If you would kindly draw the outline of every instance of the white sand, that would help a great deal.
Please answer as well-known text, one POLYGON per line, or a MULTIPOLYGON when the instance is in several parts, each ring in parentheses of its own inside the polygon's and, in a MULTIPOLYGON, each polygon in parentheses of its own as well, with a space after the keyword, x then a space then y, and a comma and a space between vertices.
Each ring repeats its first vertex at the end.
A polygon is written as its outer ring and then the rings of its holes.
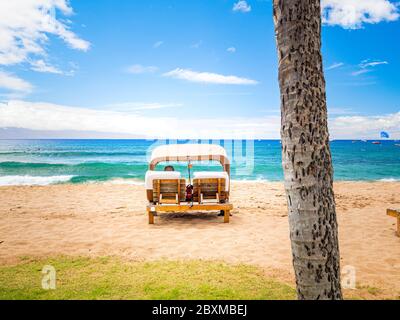
MULTIPOLYGON (((0 187, 0 263, 13 263, 23 256, 46 257, 60 254, 94 256, 114 255, 130 259, 157 259, 161 258, 178 259, 190 258, 203 259, 221 259, 229 262, 254 264, 263 267, 266 272, 284 280, 293 281, 286 202, 282 183, 233 182, 231 200, 235 208, 230 224, 222 224, 222 217, 217 217, 215 213, 201 214, 164 214, 156 217, 156 225, 148 225, 145 210, 146 203, 144 186, 97 184, 5 187, 0 187)), ((351 265, 356 268, 358 285, 383 288, 389 297, 400 297, 400 238, 395 236, 395 219, 385 215, 387 207, 400 207, 400 182, 340 182, 335 184, 338 216, 342 266, 351 265)))

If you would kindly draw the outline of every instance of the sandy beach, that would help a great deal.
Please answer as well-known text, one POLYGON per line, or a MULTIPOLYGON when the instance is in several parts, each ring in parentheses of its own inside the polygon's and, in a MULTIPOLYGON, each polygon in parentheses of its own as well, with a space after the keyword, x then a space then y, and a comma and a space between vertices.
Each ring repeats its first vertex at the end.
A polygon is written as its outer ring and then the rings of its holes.
MULTIPOLYGON (((262 267, 266 273, 293 284, 293 280, 286 202, 282 183, 248 182, 232 182, 231 201, 235 207, 230 224, 225 224, 215 213, 181 214, 163 214, 156 217, 156 225, 148 225, 145 210, 146 201, 144 186, 105 183, 101 184, 65 184, 61 185, 0 187, 0 264, 14 263, 22 257, 45 257, 57 255, 100 256, 116 256, 133 260, 176 259, 215 259, 235 263, 253 264, 262 267)), ((395 219, 386 216, 386 207, 400 207, 400 182, 337 182, 335 186, 337 205, 342 266, 350 265, 356 267, 357 286, 379 288, 380 297, 396 298, 400 297, 400 238, 395 236, 395 219)))

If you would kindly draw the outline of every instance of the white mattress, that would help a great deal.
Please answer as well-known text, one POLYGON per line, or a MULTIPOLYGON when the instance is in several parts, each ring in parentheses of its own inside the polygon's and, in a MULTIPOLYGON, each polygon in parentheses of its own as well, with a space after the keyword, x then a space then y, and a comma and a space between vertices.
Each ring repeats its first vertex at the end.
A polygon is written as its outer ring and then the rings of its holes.
POLYGON ((224 171, 220 172, 204 171, 200 171, 198 172, 194 172, 193 177, 199 179, 205 179, 220 178, 224 178, 226 182, 225 183, 225 191, 228 192, 229 190, 229 177, 228 173, 224 171))
POLYGON ((181 177, 181 173, 176 171, 152 171, 150 170, 146 172, 145 179, 145 186, 146 190, 152 190, 153 188, 153 180, 158 179, 180 179, 181 177))

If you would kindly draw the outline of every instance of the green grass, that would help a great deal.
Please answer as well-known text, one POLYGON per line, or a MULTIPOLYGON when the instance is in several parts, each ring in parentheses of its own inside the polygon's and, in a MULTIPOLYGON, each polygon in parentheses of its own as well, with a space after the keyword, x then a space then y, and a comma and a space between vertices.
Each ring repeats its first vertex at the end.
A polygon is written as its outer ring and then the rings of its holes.
POLYGON ((23 259, 19 264, 11 266, 0 266, 0 299, 160 299, 164 300, 173 299, 296 299, 295 289, 288 285, 266 277, 261 269, 253 266, 243 265, 231 265, 224 263, 205 261, 172 261, 164 260, 153 262, 128 262, 113 258, 75 258, 59 257, 59 258, 40 260, 23 259), (43 275, 41 272, 44 265, 52 265, 56 270, 56 290, 43 290, 41 284, 43 275))
POLYGON ((372 296, 379 296, 382 292, 382 290, 376 287, 371 286, 367 285, 357 285, 357 290, 365 292, 372 296))

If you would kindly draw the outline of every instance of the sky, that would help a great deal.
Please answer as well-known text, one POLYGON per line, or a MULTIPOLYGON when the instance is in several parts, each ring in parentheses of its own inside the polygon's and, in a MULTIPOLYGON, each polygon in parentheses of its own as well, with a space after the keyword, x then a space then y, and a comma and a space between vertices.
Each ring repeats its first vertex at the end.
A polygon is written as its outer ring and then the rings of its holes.
MULTIPOLYGON (((148 0, 144 1, 106 0, 22 0, 16 1, 0 0, 0 137, 20 137, 20 131, 27 135, 46 137, 95 137, 95 132, 102 133, 102 137, 197 138, 211 138, 278 139, 280 127, 280 103, 277 71, 278 71, 271 0, 148 0)), ((400 4, 390 0, 322 0, 322 48, 326 81, 330 133, 332 139, 377 139, 382 130, 388 131, 393 139, 400 138, 400 4)))

